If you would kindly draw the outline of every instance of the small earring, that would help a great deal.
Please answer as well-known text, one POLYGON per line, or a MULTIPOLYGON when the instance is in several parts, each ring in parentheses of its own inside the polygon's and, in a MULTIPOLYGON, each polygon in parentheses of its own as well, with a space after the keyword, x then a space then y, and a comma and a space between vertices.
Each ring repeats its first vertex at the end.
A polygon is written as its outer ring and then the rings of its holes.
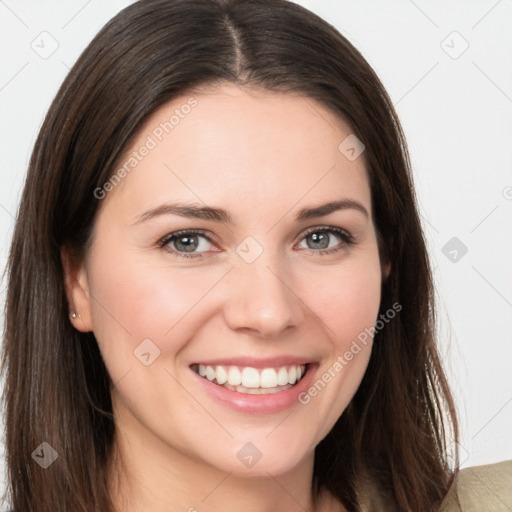
POLYGON ((76 315, 78 314, 75 312, 73 312, 71 315, 72 318, 75 319, 80 315, 76 315))

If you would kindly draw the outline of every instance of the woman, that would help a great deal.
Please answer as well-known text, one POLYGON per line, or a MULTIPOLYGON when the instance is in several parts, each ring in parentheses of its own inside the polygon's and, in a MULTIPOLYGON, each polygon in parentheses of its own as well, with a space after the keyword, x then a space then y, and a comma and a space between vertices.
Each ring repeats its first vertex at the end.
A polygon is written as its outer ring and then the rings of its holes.
POLYGON ((430 510, 452 506, 459 464, 448 462, 447 440, 457 441, 457 425, 452 400, 435 346, 432 280, 411 181, 406 144, 390 99, 364 58, 335 29, 305 9, 282 0, 146 0, 129 6, 106 25, 79 58, 54 100, 34 148, 11 249, 4 355, 8 477, 13 511, 266 510, 430 510))

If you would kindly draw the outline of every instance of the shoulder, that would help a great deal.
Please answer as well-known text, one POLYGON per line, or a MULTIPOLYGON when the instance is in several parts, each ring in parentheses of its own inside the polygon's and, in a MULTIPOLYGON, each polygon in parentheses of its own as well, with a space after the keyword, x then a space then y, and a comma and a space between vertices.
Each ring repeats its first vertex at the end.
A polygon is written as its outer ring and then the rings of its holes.
POLYGON ((510 512, 512 508, 512 460, 492 464, 465 468, 459 472, 441 505, 440 512, 469 512, 485 510, 491 510, 495 512, 510 512))

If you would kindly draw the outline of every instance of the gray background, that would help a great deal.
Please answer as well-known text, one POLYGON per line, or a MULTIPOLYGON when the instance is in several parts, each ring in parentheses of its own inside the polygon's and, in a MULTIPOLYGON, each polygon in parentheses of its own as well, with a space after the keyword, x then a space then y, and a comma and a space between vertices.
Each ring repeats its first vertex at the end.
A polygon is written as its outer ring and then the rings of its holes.
MULTIPOLYGON (((512 55, 512 0, 434 1, 419 0, 369 1, 303 0, 298 2, 328 20, 360 50, 384 83, 396 107, 409 142, 419 202, 433 264, 439 300, 440 346, 458 406, 462 432, 460 447, 462 466, 485 464, 512 458, 512 383, 511 374, 512 274, 512 55)), ((0 272, 4 269, 18 203, 29 156, 42 120, 57 90, 76 58, 106 21, 131 2, 118 0, 27 1, 0 0, 0 272)), ((0 300, 4 305, 6 281, 1 281, 0 300)), ((0 466, 0 492, 5 471, 0 466)))

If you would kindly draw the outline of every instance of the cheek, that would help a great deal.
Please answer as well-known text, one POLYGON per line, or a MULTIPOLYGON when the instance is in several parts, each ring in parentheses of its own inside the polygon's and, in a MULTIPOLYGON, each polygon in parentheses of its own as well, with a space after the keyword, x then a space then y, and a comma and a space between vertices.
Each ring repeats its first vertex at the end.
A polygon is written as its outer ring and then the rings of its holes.
POLYGON ((367 328, 374 325, 378 314, 381 296, 381 272, 378 257, 370 257, 363 260, 354 260, 351 264, 335 266, 326 271, 316 273, 312 280, 315 284, 314 291, 309 294, 313 302, 314 308, 325 327, 326 332, 337 349, 341 350, 367 328))
POLYGON ((222 269, 207 272, 203 269, 165 266, 165 262, 157 264, 149 263, 150 258, 144 257, 120 255, 116 257, 113 251, 98 251, 91 262, 91 289, 94 332, 103 351, 116 349, 116 358, 120 348, 125 349, 126 357, 130 357, 134 349, 145 339, 151 339, 161 352, 176 352, 180 347, 175 334, 189 313, 196 310, 202 298, 212 289, 223 273, 222 269))
POLYGON ((316 438, 323 438, 343 412, 356 392, 366 370, 371 353, 372 341, 370 328, 374 326, 378 315, 381 293, 381 271, 378 253, 367 252, 364 257, 355 258, 316 273, 314 279, 316 292, 310 297, 314 304, 314 310, 322 324, 326 335, 325 355, 318 373, 318 378, 300 399, 301 403, 310 408, 311 414, 326 419, 321 425, 311 426, 318 429, 316 438))

